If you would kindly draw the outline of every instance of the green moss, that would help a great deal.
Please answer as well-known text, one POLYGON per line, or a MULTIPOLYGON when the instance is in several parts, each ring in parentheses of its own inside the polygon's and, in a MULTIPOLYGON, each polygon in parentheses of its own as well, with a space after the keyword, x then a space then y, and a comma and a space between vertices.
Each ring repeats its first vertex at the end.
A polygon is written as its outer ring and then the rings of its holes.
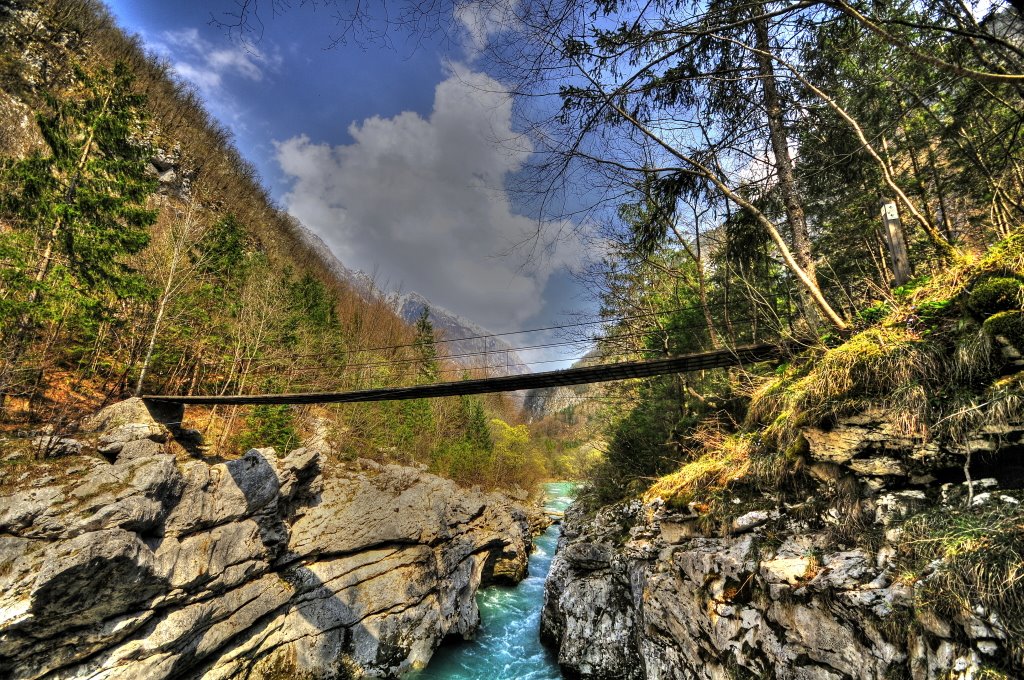
POLYGON ((993 276, 984 279, 974 285, 968 297, 968 307, 981 318, 986 318, 1001 312, 1020 309, 1024 300, 1024 282, 1015 277, 999 276, 993 276))
POLYGON ((784 453, 784 457, 787 462, 791 464, 806 460, 810 453, 810 447, 806 438, 801 434, 797 434, 792 440, 784 453))
POLYGON ((1024 311, 1016 310, 999 312, 989 317, 983 324, 984 331, 991 336, 1002 336, 1012 344, 1019 349, 1024 349, 1024 311))

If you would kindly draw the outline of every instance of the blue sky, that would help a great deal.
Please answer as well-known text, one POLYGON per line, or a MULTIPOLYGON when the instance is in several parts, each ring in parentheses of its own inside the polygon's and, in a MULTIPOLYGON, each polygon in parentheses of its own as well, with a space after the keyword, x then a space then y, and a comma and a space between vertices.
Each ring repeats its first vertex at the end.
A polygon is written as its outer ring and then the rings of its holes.
MULTIPOLYGON (((587 253, 582 245, 570 239, 543 260, 528 260, 512 247, 535 231, 538 225, 511 198, 506 187, 531 157, 532 144, 518 135, 511 102, 500 83, 484 72, 476 56, 487 28, 469 21, 448 35, 434 34, 414 45, 395 33, 387 46, 369 41, 326 49, 336 27, 328 9, 299 4, 283 14, 265 17, 262 38, 245 45, 210 24, 211 12, 232 10, 234 0, 159 2, 107 0, 123 29, 140 34, 148 47, 171 62, 179 76, 193 82, 212 113, 232 131, 241 153, 253 162, 276 200, 322 238, 347 266, 374 273, 381 284, 420 294, 497 332, 557 324, 589 304, 565 269, 579 266, 587 253)), ((554 232, 566 223, 545 223, 545 231, 554 232)), ((536 344, 539 336, 521 336, 522 344, 536 344)))

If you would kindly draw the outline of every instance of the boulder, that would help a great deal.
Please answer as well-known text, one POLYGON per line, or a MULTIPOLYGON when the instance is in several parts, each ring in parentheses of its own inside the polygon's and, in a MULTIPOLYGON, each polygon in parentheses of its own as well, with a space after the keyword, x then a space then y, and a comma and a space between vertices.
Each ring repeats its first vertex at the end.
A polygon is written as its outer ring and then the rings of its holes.
POLYGON ((32 448, 36 453, 38 458, 50 458, 79 455, 82 451, 82 443, 75 439, 50 434, 48 435, 38 436, 32 439, 32 448))

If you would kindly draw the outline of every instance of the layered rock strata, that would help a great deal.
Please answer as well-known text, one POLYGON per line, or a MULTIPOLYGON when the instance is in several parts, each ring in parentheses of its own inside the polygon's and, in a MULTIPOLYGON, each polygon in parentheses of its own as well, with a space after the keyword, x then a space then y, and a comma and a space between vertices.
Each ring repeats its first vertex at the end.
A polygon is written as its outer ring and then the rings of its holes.
POLYGON ((0 678, 215 678, 393 676, 425 663, 444 637, 472 637, 480 621, 474 594, 485 583, 519 580, 525 575, 530 538, 526 514, 503 496, 467 491, 418 469, 365 462, 355 470, 325 472, 322 452, 302 448, 280 458, 272 449, 253 449, 239 459, 214 464, 168 453, 168 430, 136 402, 94 418, 95 444, 109 459, 85 455, 61 458, 44 465, 4 465, 0 509, 0 678))

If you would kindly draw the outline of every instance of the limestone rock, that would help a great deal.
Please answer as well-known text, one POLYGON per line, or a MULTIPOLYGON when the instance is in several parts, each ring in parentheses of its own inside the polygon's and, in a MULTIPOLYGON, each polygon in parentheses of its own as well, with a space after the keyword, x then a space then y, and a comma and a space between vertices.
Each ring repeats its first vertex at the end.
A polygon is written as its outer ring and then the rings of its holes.
POLYGON ((168 422, 180 422, 182 409, 180 406, 161 406, 153 404, 148 404, 138 397, 111 404, 87 419, 83 423, 83 431, 92 433, 101 432, 109 432, 121 426, 132 424, 143 424, 156 427, 168 422))
POLYGON ((31 108, 25 104, 4 91, 0 89, 0 156, 11 158, 24 158, 35 152, 44 152, 47 147, 31 108))
MULTIPOLYGON (((653 503, 639 511, 628 503, 605 508, 588 517, 574 507, 567 511, 558 548, 546 586, 541 623, 542 640, 553 647, 566 674, 586 680, 625 679, 719 680, 736 677, 774 677, 782 679, 881 680, 906 674, 919 680, 977 677, 985 660, 1007 655, 1006 632, 983 611, 964 621, 946 621, 934 614, 921 620, 921 630, 893 624, 915 607, 914 585, 902 582, 895 571, 893 543, 884 545, 875 553, 863 548, 838 549, 825 535, 810 531, 806 520, 762 511, 745 512, 737 523, 747 530, 720 536, 698 536, 696 519, 667 512, 663 504, 653 503)), ((889 493, 877 499, 877 523, 886 527, 937 497, 914 488, 889 493)))
POLYGON ((608 545, 583 542, 575 542, 566 547, 563 553, 563 558, 573 569, 588 571, 592 571, 608 567, 611 561, 612 551, 608 545))
POLYGON ((786 583, 794 585, 803 581, 812 562, 809 557, 787 557, 762 561, 760 567, 760 573, 765 580, 770 583, 786 583))
POLYGON ((327 677, 346 663, 371 676, 394 677, 426 662, 442 640, 451 636, 472 637, 479 623, 475 592, 489 582, 512 582, 525 577, 530 538, 527 514, 503 496, 467 491, 418 469, 384 465, 371 477, 354 471, 326 470, 321 452, 301 448, 282 457, 271 449, 252 449, 236 460, 211 465, 201 460, 177 461, 160 442, 165 426, 137 399, 101 411, 88 425, 101 440, 121 447, 114 463, 82 456, 75 476, 58 469, 6 494, 0 505, 0 677, 207 678, 253 677, 271 667, 288 676, 327 677))
POLYGON ((828 477, 838 478, 833 465, 845 468, 861 476, 878 478, 895 477, 909 477, 921 485, 936 477, 930 473, 957 469, 962 466, 964 453, 990 454, 1024 444, 1024 420, 1017 418, 1010 423, 983 425, 961 444, 940 444, 935 441, 927 441, 920 435, 905 431, 881 409, 874 408, 857 415, 846 416, 829 428, 805 427, 801 431, 809 446, 812 463, 809 467, 811 474, 821 479, 828 477))
POLYGON ((44 435, 33 438, 32 443, 32 448, 37 453, 37 457, 46 457, 51 458, 65 456, 79 455, 82 451, 82 443, 75 439, 67 437, 62 437, 54 435, 44 435))

